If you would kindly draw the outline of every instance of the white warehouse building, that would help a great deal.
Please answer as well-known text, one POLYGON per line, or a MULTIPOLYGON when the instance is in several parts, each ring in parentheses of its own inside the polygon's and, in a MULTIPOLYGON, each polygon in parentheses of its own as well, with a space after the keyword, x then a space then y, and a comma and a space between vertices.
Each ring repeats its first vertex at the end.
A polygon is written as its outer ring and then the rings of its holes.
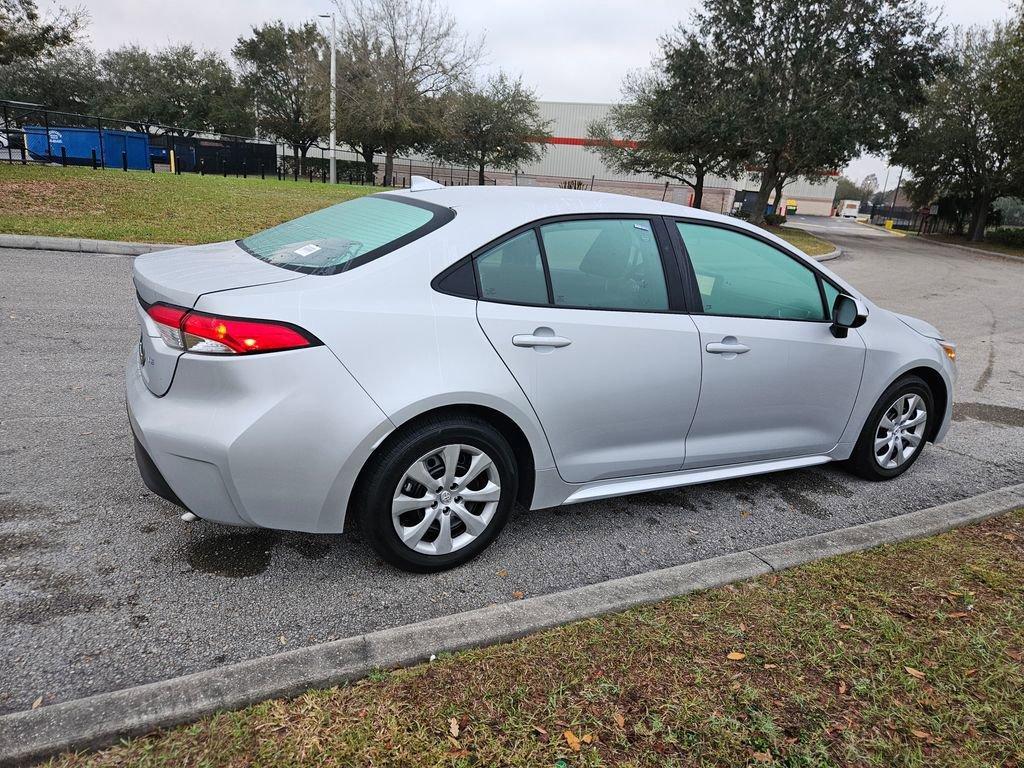
MULTIPOLYGON (((680 182, 656 177, 650 174, 620 174, 607 167, 592 147, 593 141, 588 138, 589 124, 608 116, 612 104, 540 101, 538 105, 541 118, 548 121, 551 137, 545 141, 545 152, 539 161, 525 165, 516 174, 488 168, 484 171, 487 183, 532 186, 561 186, 636 195, 690 205, 693 200, 693 190, 680 182)), ((760 182, 756 173, 748 173, 737 179, 710 176, 706 178, 702 208, 721 213, 730 213, 745 204, 749 211, 760 182)), ((831 216, 839 173, 827 174, 822 182, 799 178, 785 186, 783 197, 786 204, 795 206, 799 214, 831 216)), ((476 170, 439 165, 427 156, 396 158, 394 184, 403 185, 414 174, 429 176, 447 184, 476 184, 476 170)), ((378 167, 383 168, 383 157, 377 157, 378 167)))
MULTIPOLYGON (((552 135, 542 159, 523 168, 518 177, 518 183, 533 183, 553 186, 571 179, 590 186, 591 179, 595 190, 622 192, 666 199, 683 204, 691 204, 693 195, 692 188, 671 180, 666 191, 665 180, 646 174, 619 174, 606 167, 598 154, 589 148, 588 128, 591 123, 606 117, 612 104, 540 101, 539 106, 541 117, 550 122, 549 131, 552 135)), ((786 201, 795 201, 798 213, 830 216, 839 173, 832 173, 823 182, 799 178, 785 187, 783 196, 786 201)), ((702 208, 725 213, 731 212, 740 202, 756 193, 758 186, 758 175, 751 173, 738 179, 707 177, 702 208)), ((508 183, 510 175, 489 171, 487 176, 496 178, 497 183, 508 183)))

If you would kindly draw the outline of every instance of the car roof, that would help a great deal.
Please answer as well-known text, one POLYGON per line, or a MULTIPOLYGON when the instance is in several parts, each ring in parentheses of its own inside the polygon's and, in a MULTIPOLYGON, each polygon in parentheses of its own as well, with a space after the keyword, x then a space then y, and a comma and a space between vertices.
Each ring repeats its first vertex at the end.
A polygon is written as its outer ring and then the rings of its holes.
POLYGON ((530 222, 551 216, 620 213, 659 216, 674 216, 727 224, 733 227, 748 230, 775 241, 791 251, 794 247, 769 232, 737 218, 677 204, 637 196, 536 186, 479 186, 463 185, 416 190, 401 189, 386 193, 453 209, 457 216, 445 229, 460 229, 482 244, 530 222))

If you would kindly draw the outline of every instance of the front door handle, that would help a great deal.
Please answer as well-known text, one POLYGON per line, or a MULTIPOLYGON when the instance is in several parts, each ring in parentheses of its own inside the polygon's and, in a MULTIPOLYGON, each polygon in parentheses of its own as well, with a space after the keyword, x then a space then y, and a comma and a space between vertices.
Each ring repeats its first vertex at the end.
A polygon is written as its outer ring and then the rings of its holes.
MULTIPOLYGON (((518 334, 513 336, 512 341, 514 346, 521 347, 548 347, 559 348, 568 346, 571 342, 569 339, 554 335, 553 332, 548 331, 549 335, 535 333, 533 334, 518 334)), ((539 331, 548 329, 537 329, 539 331)))
POLYGON ((729 342, 724 341, 720 343, 708 343, 706 346, 706 351, 715 354, 742 354, 747 352, 751 349, 745 345, 735 341, 729 342))

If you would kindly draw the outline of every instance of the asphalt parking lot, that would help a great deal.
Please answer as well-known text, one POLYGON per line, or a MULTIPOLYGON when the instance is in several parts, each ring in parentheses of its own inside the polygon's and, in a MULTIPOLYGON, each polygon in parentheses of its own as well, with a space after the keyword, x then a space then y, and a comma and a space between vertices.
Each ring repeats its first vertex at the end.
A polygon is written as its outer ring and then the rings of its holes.
POLYGON ((871 484, 830 466, 521 514, 484 556, 462 568, 439 575, 408 576, 380 563, 354 534, 321 537, 180 523, 177 509, 149 494, 136 473, 124 407, 122 367, 137 338, 129 258, 0 249, 0 667, 0 712, 26 709, 41 696, 44 704, 171 677, 296 647, 528 596, 541 594, 887 517, 1024 481, 1024 264, 890 236, 857 224, 807 219, 803 222, 848 251, 830 265, 879 303, 932 322, 960 344, 956 418, 946 443, 928 448, 912 472, 891 483, 871 484))

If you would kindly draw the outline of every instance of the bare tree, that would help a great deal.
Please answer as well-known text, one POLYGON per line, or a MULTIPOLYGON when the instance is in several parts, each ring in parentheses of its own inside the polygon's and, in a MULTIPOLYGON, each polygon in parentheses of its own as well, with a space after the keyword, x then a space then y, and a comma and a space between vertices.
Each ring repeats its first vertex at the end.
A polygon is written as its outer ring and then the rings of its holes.
POLYGON ((484 41, 470 39, 460 31, 450 11, 435 0, 337 0, 341 18, 341 46, 344 53, 338 96, 342 141, 363 151, 374 145, 385 153, 385 184, 393 177, 393 158, 399 151, 427 142, 437 130, 437 99, 469 79, 481 56, 484 41), (344 73, 356 73, 358 77, 346 77, 344 73))

